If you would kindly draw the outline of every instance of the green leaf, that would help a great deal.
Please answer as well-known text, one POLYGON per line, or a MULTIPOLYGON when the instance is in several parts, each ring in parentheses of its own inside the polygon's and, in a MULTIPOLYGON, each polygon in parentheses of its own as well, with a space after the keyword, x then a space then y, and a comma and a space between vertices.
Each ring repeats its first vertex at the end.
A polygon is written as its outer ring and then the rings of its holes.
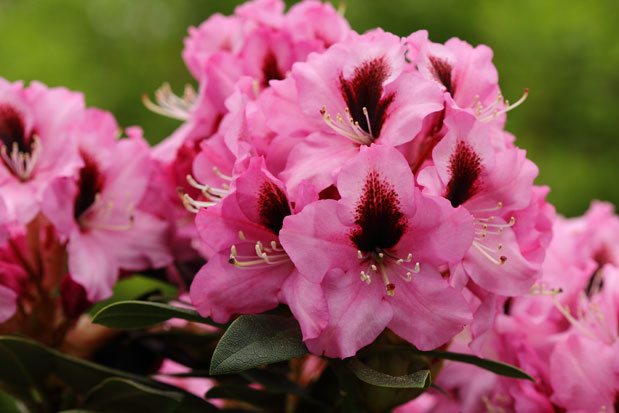
POLYGON ((149 292, 158 291, 163 295, 172 298, 177 296, 178 288, 170 284, 155 279, 140 275, 136 275, 120 280, 113 286, 113 296, 106 300, 96 303, 88 312, 91 316, 95 314, 103 308, 113 303, 128 300, 135 300, 149 292))
POLYGON ((348 360, 347 365, 360 380, 364 382, 378 387, 422 389, 429 387, 431 383, 430 370, 421 370, 411 374, 400 376, 393 376, 378 371, 368 366, 355 357, 348 360))
POLYGON ((0 412, 7 413, 22 413, 25 411, 25 407, 20 402, 4 391, 0 390, 0 412))
MULTIPOLYGON (((483 358, 468 354, 435 350, 429 351, 423 351, 407 346, 400 346, 382 345, 372 347, 370 353, 379 352, 398 352, 396 351, 410 352, 436 358, 444 359, 472 364, 502 376, 519 379, 525 379, 535 382, 534 378, 524 371, 519 368, 512 365, 491 359, 483 358)), ((364 352, 359 353, 364 355, 364 352)))
POLYGON ((114 377, 138 383, 142 385, 163 391, 177 393, 181 399, 178 409, 184 412, 208 412, 217 410, 213 405, 179 388, 144 377, 124 372, 72 357, 58 351, 43 346, 39 343, 29 339, 11 336, 0 337, 0 386, 9 394, 26 403, 47 406, 50 411, 55 406, 49 406, 45 397, 56 393, 59 387, 70 390, 79 395, 84 395, 105 380, 114 377))
POLYGON ((119 329, 134 329, 143 328, 158 324, 173 318, 178 318, 194 322, 211 325, 221 326, 208 319, 202 317, 194 310, 178 307, 163 303, 143 301, 121 301, 109 305, 98 312, 93 318, 92 322, 103 325, 107 327, 119 329))
POLYGON ((474 355, 435 350, 437 351, 427 351, 421 353, 428 356, 472 364, 502 376, 520 379, 525 379, 535 382, 534 378, 524 371, 512 365, 491 359, 481 358, 474 355))
POLYGON ((239 372, 263 365, 296 358, 305 355, 308 351, 303 342, 299 325, 295 319, 271 315, 249 315, 241 316, 234 321, 223 335, 214 352, 209 372, 214 375, 239 372))
POLYGON ((84 408, 96 411, 140 411, 175 412, 183 397, 181 393, 159 390, 125 379, 119 378, 110 378, 105 380, 95 387, 88 393, 84 402, 84 408))

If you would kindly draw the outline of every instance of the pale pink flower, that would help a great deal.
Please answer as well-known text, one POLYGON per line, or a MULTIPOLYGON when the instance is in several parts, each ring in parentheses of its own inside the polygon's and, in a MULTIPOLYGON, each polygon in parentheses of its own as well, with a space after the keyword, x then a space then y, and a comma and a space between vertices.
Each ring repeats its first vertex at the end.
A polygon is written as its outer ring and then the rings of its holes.
POLYGON ((9 218, 24 224, 30 221, 39 211, 42 193, 53 178, 72 175, 80 164, 79 156, 71 149, 73 145, 67 132, 70 125, 84 110, 84 99, 82 94, 70 91, 64 88, 49 89, 41 83, 33 82, 25 89, 21 81, 12 84, 0 77, 0 192, 6 203, 9 218))
POLYGON ((471 217, 463 208, 453 209, 445 199, 423 195, 415 188, 413 176, 403 156, 393 148, 373 145, 364 148, 342 169, 336 184, 342 200, 323 200, 309 204, 299 214, 286 218, 280 236, 283 247, 303 276, 313 283, 320 283, 328 305, 329 323, 318 337, 304 340, 313 353, 342 358, 354 355, 358 349, 372 342, 387 327, 422 350, 432 349, 445 343, 469 322, 471 316, 464 298, 441 277, 438 267, 459 260, 471 244, 473 230, 469 224, 471 217))
POLYGON ((73 131, 77 140, 74 149, 81 158, 83 164, 75 176, 55 179, 45 192, 45 201, 42 211, 55 227, 61 239, 67 239, 68 264, 71 277, 86 289, 89 301, 95 302, 109 297, 121 269, 135 271, 166 266, 171 260, 167 242, 168 223, 139 208, 154 170, 147 143, 138 134, 126 139, 117 140, 118 125, 109 113, 90 108, 73 131))

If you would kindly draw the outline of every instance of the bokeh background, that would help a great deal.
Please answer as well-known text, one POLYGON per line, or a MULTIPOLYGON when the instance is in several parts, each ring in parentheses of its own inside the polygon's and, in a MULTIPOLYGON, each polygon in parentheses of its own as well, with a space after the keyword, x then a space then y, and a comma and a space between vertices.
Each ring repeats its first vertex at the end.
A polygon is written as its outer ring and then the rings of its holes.
MULTIPOLYGON (((517 2, 490 0, 392 0, 385 2, 366 0, 346 0, 346 16, 354 29, 360 32, 379 26, 400 36, 425 27, 433 41, 442 42, 456 35, 474 45, 484 43, 493 48, 504 96, 513 101, 521 96, 524 87, 531 88, 526 104, 509 113, 507 129, 518 137, 517 142, 540 167, 537 183, 552 187, 549 198, 563 215, 573 216, 583 213, 592 199, 605 199, 619 205, 619 25, 619 4, 614 0, 587 2, 576 0, 521 0, 517 2)), ((10 80, 39 80, 51 86, 63 85, 86 94, 88 104, 112 111, 123 126, 141 125, 152 143, 165 138, 179 123, 151 113, 141 105, 141 93, 153 91, 167 80, 179 93, 185 83, 193 83, 179 55, 188 26, 197 25, 215 11, 230 14, 238 0, 0 0, 0 75, 10 80)))

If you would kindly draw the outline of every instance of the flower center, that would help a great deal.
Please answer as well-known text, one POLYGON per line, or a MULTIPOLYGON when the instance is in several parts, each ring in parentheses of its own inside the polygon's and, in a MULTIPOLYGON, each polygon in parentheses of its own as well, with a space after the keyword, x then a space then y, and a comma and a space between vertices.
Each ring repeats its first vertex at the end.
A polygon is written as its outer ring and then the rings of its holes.
POLYGON ((392 185, 381 177, 377 171, 369 171, 360 198, 355 210, 355 228, 351 231, 350 238, 360 251, 369 252, 388 249, 396 245, 406 230, 407 226, 407 220, 400 210, 400 201, 392 185))
POLYGON ((34 134, 27 138, 23 120, 18 112, 10 106, 6 105, 0 105, 0 156, 2 160, 12 174, 22 181, 27 181, 31 176, 41 152, 41 146, 40 139, 34 134))
POLYGON ((262 69, 263 75, 263 79, 262 86, 266 88, 269 86, 269 80, 281 80, 285 78, 280 69, 279 68, 277 60, 273 52, 269 50, 264 59, 262 69))
POLYGON ((383 96, 383 83, 390 74, 389 68, 385 58, 381 57, 366 61, 355 68, 352 79, 346 80, 341 73, 339 79, 341 93, 347 105, 345 119, 338 112, 334 120, 328 112, 324 105, 320 112, 325 122, 337 133, 346 137, 359 144, 369 145, 380 136, 380 132, 388 114, 388 109, 394 98, 394 94, 383 96))
POLYGON ((77 220, 94 204, 104 185, 104 178, 99 171, 98 166, 94 158, 85 152, 80 152, 85 165, 79 170, 78 191, 74 203, 74 218, 77 220))
POLYGON ((387 294, 390 296, 395 296, 395 285, 389 280, 389 273, 394 274, 407 282, 412 281, 412 274, 420 273, 420 262, 415 262, 412 266, 407 264, 412 262, 412 253, 408 254, 406 259, 396 257, 396 255, 384 250, 379 250, 364 254, 361 250, 357 250, 358 258, 363 262, 368 264, 366 270, 360 271, 360 275, 361 281, 371 284, 373 276, 380 274, 384 282, 387 294))
POLYGON ((291 215, 290 207, 286 196, 282 189, 272 182, 268 181, 264 181, 260 187, 259 194, 259 215, 261 224, 270 230, 275 234, 278 235, 282 227, 284 218, 289 215, 291 215))

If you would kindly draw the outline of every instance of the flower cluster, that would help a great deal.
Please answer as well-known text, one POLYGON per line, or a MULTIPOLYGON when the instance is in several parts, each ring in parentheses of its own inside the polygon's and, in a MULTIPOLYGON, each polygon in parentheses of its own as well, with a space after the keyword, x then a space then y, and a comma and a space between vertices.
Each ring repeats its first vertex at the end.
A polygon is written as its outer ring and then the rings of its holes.
POLYGON ((179 245, 194 245, 193 251, 208 259, 191 284, 191 298, 199 313, 225 323, 234 315, 260 313, 286 303, 302 327, 304 342, 313 353, 342 358, 352 356, 388 328, 423 351, 440 347, 471 323, 489 324, 496 316, 491 310, 474 318, 472 301, 489 301, 499 296, 518 296, 528 292, 538 278, 551 231, 552 208, 543 201, 547 190, 533 185, 538 169, 513 142, 515 138, 503 130, 507 110, 514 108, 501 95, 490 49, 452 39, 443 45, 430 42, 424 30, 403 38, 378 29, 358 35, 329 4, 306 0, 284 13, 280 1, 252 1, 237 8, 233 16, 214 15, 191 33, 182 56, 200 85, 198 94, 188 90, 182 98, 173 95, 165 85, 157 94, 158 106, 146 101, 157 111, 186 121, 172 136, 153 149, 164 170, 160 182, 166 182, 179 245), (196 214, 194 228, 177 201, 180 189, 185 207, 196 214))
MULTIPOLYGON (((20 309, 15 327, 8 327, 8 333, 27 328, 25 321, 37 318, 46 326, 55 329, 74 319, 93 303, 109 297, 122 270, 137 271, 165 266, 171 262, 167 238, 168 224, 163 218, 148 211, 145 205, 148 186, 155 171, 149 148, 138 127, 127 129, 128 138, 119 140, 119 128, 111 114, 94 108, 86 109, 82 95, 62 88, 50 89, 35 81, 27 87, 0 79, 0 271, 0 321, 7 321, 20 309)), ((38 326, 30 334, 44 334, 38 326)))
MULTIPOLYGON (((619 336, 618 326, 619 304, 619 252, 618 248, 619 220, 610 204, 595 202, 583 217, 570 219, 559 218, 553 223, 554 238, 548 249, 542 276, 528 295, 511 298, 504 297, 494 303, 500 313, 487 333, 470 347, 480 356, 488 356, 521 367, 535 377, 535 383, 500 378, 490 373, 454 363, 445 368, 438 380, 438 384, 448 391, 452 398, 436 394, 428 394, 404 407, 400 411, 448 411, 461 409, 465 411, 528 411, 545 412, 568 411, 615 411, 619 385, 619 336)), ((464 333, 455 340, 451 348, 465 351, 470 334, 464 333)))
MULTIPOLYGON (((423 393, 430 377, 443 391, 430 390, 397 411, 614 411, 619 393, 619 219, 609 204, 595 203, 583 218, 560 218, 545 200, 550 188, 533 185, 539 170, 505 129, 507 113, 525 101, 528 90, 512 105, 501 95, 491 49, 452 38, 443 44, 433 43, 424 29, 403 37, 377 29, 359 35, 330 3, 304 0, 286 11, 282 0, 254 0, 237 7, 232 16, 214 15, 189 33, 182 56, 198 85, 177 97, 167 83, 143 103, 154 112, 184 121, 173 134, 151 149, 136 126, 121 131, 112 114, 86 106, 82 94, 63 89, 0 79, 0 334, 23 334, 64 350, 70 335, 89 357, 102 347, 140 352, 139 374, 159 373, 157 379, 111 384, 131 387, 131 394, 162 389, 184 388, 191 393, 156 393, 162 397, 204 396, 228 394, 210 375, 229 373, 234 387, 239 365, 259 366, 268 349, 254 348, 259 364, 234 349, 241 326, 259 325, 248 336, 268 330, 270 323, 290 325, 291 348, 266 359, 280 361, 292 354, 314 353, 291 362, 281 382, 274 371, 257 370, 240 377, 256 393, 274 383, 325 407, 307 388, 329 383, 336 369, 343 383, 355 374, 370 391, 357 398, 371 411, 385 411, 423 393), (110 325, 142 329, 134 334, 78 329, 78 319, 93 303, 109 298, 120 276, 143 271, 178 284, 178 290, 156 302, 120 302, 99 312, 113 319, 110 325), (514 380, 469 365, 442 361, 448 355, 516 377, 532 376, 536 381, 514 380), (380 372, 380 386, 358 374, 359 365, 370 370, 379 365, 398 374, 380 372), (155 321, 178 316, 186 319, 154 328, 155 321), (215 364, 223 351, 235 362, 215 364), (275 310, 277 314, 236 318, 275 310), (355 357, 345 364, 331 359, 355 357), (467 355, 502 361, 505 365, 467 355)), ((64 394, 87 407, 99 398, 64 394)), ((296 397, 286 397, 286 410, 294 411, 296 397)), ((131 352, 111 367, 125 368, 131 352)), ((353 397, 346 384, 338 397, 353 397)), ((114 371, 105 370, 105 382, 114 371)))

